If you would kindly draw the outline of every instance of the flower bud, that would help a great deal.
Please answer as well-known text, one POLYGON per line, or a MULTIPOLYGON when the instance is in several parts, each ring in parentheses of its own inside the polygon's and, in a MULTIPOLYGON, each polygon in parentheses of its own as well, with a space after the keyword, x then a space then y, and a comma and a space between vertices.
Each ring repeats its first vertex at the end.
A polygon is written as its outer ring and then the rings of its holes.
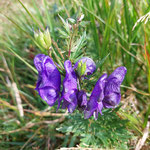
POLYGON ((83 63, 82 61, 78 63, 77 71, 79 76, 83 76, 85 74, 86 68, 86 63, 83 63))
POLYGON ((38 33, 36 32, 34 32, 34 37, 37 43, 42 47, 48 50, 50 48, 51 44, 51 38, 50 33, 48 29, 48 28, 43 32, 40 31, 40 29, 38 33))
POLYGON ((84 16, 84 14, 83 14, 78 18, 78 22, 81 22, 83 20, 84 16))
POLYGON ((87 57, 84 57, 80 59, 75 63, 74 68, 75 69, 77 69, 77 72, 79 76, 83 76, 90 75, 96 70, 96 65, 92 59, 87 57))

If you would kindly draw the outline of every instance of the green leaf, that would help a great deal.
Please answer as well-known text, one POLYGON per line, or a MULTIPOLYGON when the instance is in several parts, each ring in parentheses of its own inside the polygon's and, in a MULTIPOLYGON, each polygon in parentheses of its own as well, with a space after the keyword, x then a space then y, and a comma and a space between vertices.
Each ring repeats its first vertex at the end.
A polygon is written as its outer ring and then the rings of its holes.
POLYGON ((76 136, 80 136, 80 146, 85 147, 104 148, 110 149, 110 148, 114 147, 119 149, 123 147, 124 149, 128 149, 127 141, 130 139, 132 134, 126 129, 126 126, 128 121, 127 120, 123 120, 118 117, 115 112, 110 109, 105 109, 102 116, 99 115, 98 120, 94 120, 93 117, 89 119, 84 119, 82 114, 78 112, 75 113, 68 116, 68 121, 65 122, 58 130, 68 135, 73 133, 75 137, 76 136))
POLYGON ((75 19, 71 18, 66 19, 71 23, 74 24, 76 22, 75 19))
POLYGON ((70 29, 68 21, 66 21, 59 15, 58 15, 63 23, 64 25, 64 27, 69 35, 70 35, 70 29))

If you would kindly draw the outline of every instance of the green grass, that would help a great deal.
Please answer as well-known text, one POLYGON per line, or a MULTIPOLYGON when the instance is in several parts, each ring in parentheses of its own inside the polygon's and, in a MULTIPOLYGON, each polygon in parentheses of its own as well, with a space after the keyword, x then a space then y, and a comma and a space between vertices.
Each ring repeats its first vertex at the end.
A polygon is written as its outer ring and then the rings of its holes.
MULTIPOLYGON (((130 120, 126 128, 133 133, 135 138, 134 142, 137 143, 137 139, 142 137, 144 128, 146 127, 150 113, 150 60, 150 40, 149 35, 150 23, 139 22, 133 31, 134 25, 140 17, 146 14, 150 11, 150 6, 148 1, 144 0, 102 0, 62 0, 37 2, 36 0, 26 2, 19 0, 15 0, 8 5, 7 11, 0 8, 1 17, 5 21, 1 22, 0 33, 0 81, 0 149, 31 149, 35 148, 39 149, 43 148, 48 149, 50 140, 52 149, 61 147, 65 145, 66 147, 70 146, 75 147, 79 141, 77 136, 75 139, 69 140, 72 135, 68 135, 62 134, 55 129, 64 121, 61 117, 64 111, 56 113, 56 107, 49 108, 45 102, 43 102, 34 89, 37 77, 37 72, 34 67, 33 62, 34 56, 39 53, 47 53, 35 40, 33 30, 39 30, 44 31, 47 26, 50 28, 51 36, 53 40, 53 45, 52 56, 55 61, 62 66, 64 61, 68 56, 69 45, 70 41, 72 45, 71 49, 74 50, 74 45, 77 45, 77 56, 85 55, 93 58, 98 65, 97 71, 92 78, 92 85, 94 85, 96 80, 102 73, 107 71, 109 74, 117 67, 123 65, 127 67, 127 74, 125 80, 121 89, 123 94, 122 102, 126 107, 122 107, 119 113, 120 117, 130 120), (82 14, 86 15, 79 29, 73 33, 67 32, 67 24, 65 27, 59 15, 65 20, 69 17, 75 19, 82 14), (12 87, 14 81, 17 85, 24 110, 24 117, 20 118, 17 106, 15 92, 12 87), (50 124, 44 123, 44 121, 55 120, 61 118, 60 122, 50 124), (63 55, 64 59, 61 57, 60 50, 63 55), (44 111, 44 116, 39 113, 44 111)), ((73 63, 77 59, 73 53, 69 56, 73 63)), ((150 140, 150 136, 145 143, 145 147, 150 140)), ((91 90, 87 82, 85 85, 91 90)), ((136 147, 131 144, 130 146, 136 147)))

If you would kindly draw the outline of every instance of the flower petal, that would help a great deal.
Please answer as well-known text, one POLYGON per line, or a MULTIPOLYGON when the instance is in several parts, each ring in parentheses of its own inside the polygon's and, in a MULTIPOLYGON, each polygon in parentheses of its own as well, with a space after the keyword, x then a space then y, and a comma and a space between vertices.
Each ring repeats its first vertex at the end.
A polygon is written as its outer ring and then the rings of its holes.
POLYGON ((72 91, 68 91, 68 92, 64 94, 63 98, 70 103, 73 103, 74 101, 74 99, 76 99, 77 92, 74 90, 70 90, 72 91))
POLYGON ((77 89, 77 77, 75 73, 75 72, 72 67, 71 62, 70 60, 66 60, 64 64, 65 70, 66 70, 66 74, 65 78, 63 82, 64 90, 64 92, 67 92, 72 89, 77 89))
POLYGON ((87 119, 91 117, 93 115, 94 111, 96 111, 98 107, 98 103, 93 99, 91 100, 89 100, 87 106, 86 110, 84 112, 84 118, 87 119))
POLYGON ((103 74, 96 83, 95 87, 94 88, 90 97, 90 100, 93 99, 97 102, 99 102, 103 100, 104 96, 104 89, 107 77, 107 74, 103 74))
POLYGON ((100 102, 98 104, 98 110, 101 115, 102 115, 103 104, 104 103, 100 102))
POLYGON ((117 84, 116 79, 117 78, 113 78, 112 80, 107 81, 106 85, 105 86, 104 94, 107 95, 108 95, 113 92, 121 93, 120 92, 120 84, 117 84))
POLYGON ((39 54, 35 56, 34 60, 34 64, 36 68, 38 71, 39 72, 43 71, 42 70, 42 65, 43 59, 47 56, 43 54, 39 54))
POLYGON ((45 57, 42 64, 43 68, 43 77, 46 75, 45 79, 46 83, 48 78, 48 82, 52 85, 51 86, 57 89, 58 90, 60 90, 61 78, 60 74, 57 68, 51 58, 47 56, 48 57, 45 57), (47 80, 46 78, 47 76, 47 80))
POLYGON ((123 81, 127 71, 126 67, 122 66, 117 68, 116 68, 108 78, 107 81, 108 79, 108 83, 109 81, 114 79, 117 84, 120 85, 121 85, 121 84, 123 81))
POLYGON ((81 107, 82 110, 86 108, 87 104, 87 96, 85 91, 81 90, 79 92, 78 90, 77 102, 78 100, 78 104, 79 110, 81 107))
POLYGON ((72 103, 68 105, 68 109, 69 113, 73 113, 73 112, 75 109, 77 104, 76 103, 72 103))
POLYGON ((69 112, 72 113, 76 107, 77 105, 77 77, 74 70, 73 71, 72 65, 70 60, 66 60, 64 63, 64 66, 66 71, 66 75, 63 82, 63 85, 62 98, 60 99, 64 99, 62 106, 62 108, 66 108, 67 107, 69 112))
POLYGON ((104 91, 105 83, 107 78, 107 74, 103 74, 99 79, 96 84, 94 88, 90 97, 90 100, 88 102, 87 107, 84 113, 84 118, 87 119, 93 115, 94 115, 94 117, 96 120, 98 116, 98 112, 103 113, 101 112, 103 107, 102 102, 102 101, 104 97, 104 91))
POLYGON ((121 94, 119 93, 114 93, 116 92, 112 93, 108 94, 110 95, 106 95, 103 101, 103 104, 105 108, 113 108, 118 105, 121 99, 121 94))
POLYGON ((45 88, 41 88, 37 91, 39 91, 39 94, 43 100, 44 100, 49 104, 47 105, 53 106, 59 95, 57 91, 51 87, 43 87, 45 88))
POLYGON ((62 108, 66 108, 67 106, 69 113, 72 113, 76 107, 77 105, 77 99, 76 94, 77 96, 76 91, 73 90, 70 92, 65 93, 63 97, 64 99, 63 105, 62 108))
POLYGON ((120 93, 120 86, 123 81, 126 74, 127 70, 126 68, 122 66, 123 67, 119 67, 113 71, 113 73, 107 78, 107 82, 105 88, 105 95, 109 95, 107 94, 114 92, 120 93))

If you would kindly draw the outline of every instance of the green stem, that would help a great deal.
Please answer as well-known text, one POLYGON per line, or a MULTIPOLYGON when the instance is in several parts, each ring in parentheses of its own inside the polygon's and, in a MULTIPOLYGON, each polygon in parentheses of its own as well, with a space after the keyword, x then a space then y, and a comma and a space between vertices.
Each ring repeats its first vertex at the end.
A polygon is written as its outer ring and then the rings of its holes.
POLYGON ((71 53, 71 47, 74 34, 74 31, 71 35, 69 44, 68 55, 68 59, 70 57, 71 53))

